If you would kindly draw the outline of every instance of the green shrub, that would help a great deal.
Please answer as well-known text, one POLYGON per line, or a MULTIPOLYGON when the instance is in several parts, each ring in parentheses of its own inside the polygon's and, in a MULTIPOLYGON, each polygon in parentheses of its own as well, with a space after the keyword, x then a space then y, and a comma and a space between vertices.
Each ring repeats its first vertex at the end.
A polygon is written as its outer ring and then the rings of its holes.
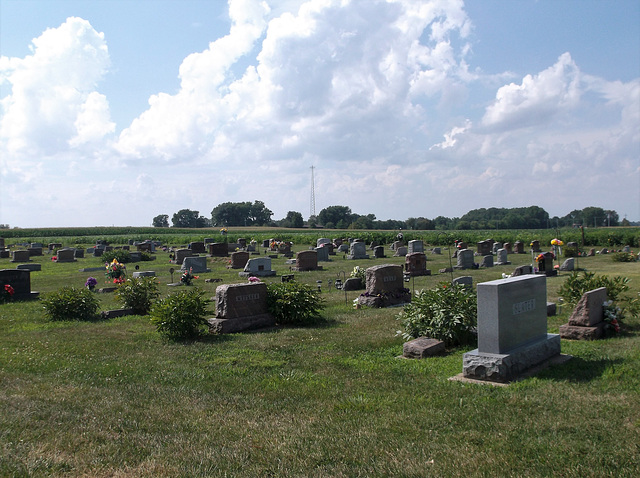
POLYGON ((85 288, 64 287, 59 290, 50 294, 42 300, 46 315, 52 321, 75 320, 92 320, 96 318, 99 307, 99 302, 94 293, 85 288))
POLYGON ((105 263, 111 263, 115 259, 120 263, 127 263, 131 262, 131 257, 129 251, 122 249, 116 249, 104 252, 101 258, 105 263))
POLYGON ((407 340, 424 336, 444 341, 447 346, 451 346, 476 343, 475 330, 477 322, 477 299, 475 291, 458 284, 443 282, 433 289, 416 293, 411 303, 406 305, 397 317, 402 323, 404 331, 397 331, 407 340))
POLYGON ((614 262, 633 262, 637 261, 637 258, 635 254, 631 252, 620 252, 612 254, 612 258, 614 262))
POLYGON ((116 298, 121 301, 126 308, 132 308, 135 314, 142 315, 148 314, 151 308, 153 301, 159 296, 158 285, 155 277, 141 277, 128 279, 119 285, 115 293, 116 298))
POLYGON ((321 318, 320 312, 324 306, 323 301, 318 291, 314 290, 310 285, 294 282, 288 282, 284 283, 275 283, 267 284, 267 305, 269 313, 274 317, 277 323, 282 324, 306 325, 319 322, 321 318))
POLYGON ((618 276, 611 278, 604 276, 598 276, 592 272, 573 272, 565 281, 560 288, 558 293, 569 305, 574 306, 580 299, 584 293, 602 287, 606 287, 608 298, 615 301, 621 293, 626 292, 629 288, 629 278, 618 276))
POLYGON ((203 297, 205 293, 197 288, 189 288, 188 290, 180 291, 172 294, 154 303, 151 309, 151 322, 155 325, 158 332, 168 339, 176 341, 180 340, 193 339, 199 337, 202 333, 206 324, 205 316, 208 314, 207 308, 209 300, 203 297))
POLYGON ((151 254, 145 251, 142 251, 140 257, 141 255, 141 261, 152 261, 153 259, 153 258, 151 254))

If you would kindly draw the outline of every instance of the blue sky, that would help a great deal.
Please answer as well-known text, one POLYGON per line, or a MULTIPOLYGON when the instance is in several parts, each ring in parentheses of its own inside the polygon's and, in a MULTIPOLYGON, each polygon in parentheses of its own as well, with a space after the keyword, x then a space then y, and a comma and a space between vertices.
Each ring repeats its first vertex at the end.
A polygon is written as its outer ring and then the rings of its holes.
POLYGON ((621 217, 640 221, 640 1, 540 1, 266 0, 130 0, 0 0, 0 222, 19 227, 113 225, 149 225, 154 216, 189 208, 207 216, 221 202, 262 200, 278 220, 292 210, 310 214, 310 166, 315 165, 316 212, 329 205, 347 205, 358 214, 375 214, 378 219, 445 216, 457 217, 474 208, 541 206, 553 216, 590 206, 616 210, 621 217))

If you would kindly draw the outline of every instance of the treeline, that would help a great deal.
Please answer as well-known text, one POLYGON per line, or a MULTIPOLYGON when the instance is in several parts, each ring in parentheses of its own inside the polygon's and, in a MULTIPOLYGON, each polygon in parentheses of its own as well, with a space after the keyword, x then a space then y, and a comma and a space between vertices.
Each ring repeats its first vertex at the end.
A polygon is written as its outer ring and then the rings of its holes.
MULTIPOLYGON (((628 226, 633 224, 624 219, 620 222, 618 212, 597 207, 588 207, 581 210, 574 210, 563 217, 551 217, 544 209, 537 206, 514 208, 483 208, 471 210, 458 219, 439 216, 433 219, 422 217, 411 217, 405 220, 378 220, 374 214, 361 215, 352 212, 349 206, 336 205, 323 208, 319 214, 304 221, 302 214, 296 211, 289 211, 285 217, 279 220, 272 220, 273 213, 265 206, 264 202, 257 200, 253 202, 226 202, 214 207, 210 217, 201 216, 199 211, 183 209, 172 215, 171 226, 178 228, 226 227, 249 226, 265 226, 290 228, 319 227, 331 229, 384 230, 464 230, 509 229, 542 229, 568 227, 603 227, 628 226)), ((153 218, 152 225, 156 227, 169 227, 169 214, 162 214, 153 218)))

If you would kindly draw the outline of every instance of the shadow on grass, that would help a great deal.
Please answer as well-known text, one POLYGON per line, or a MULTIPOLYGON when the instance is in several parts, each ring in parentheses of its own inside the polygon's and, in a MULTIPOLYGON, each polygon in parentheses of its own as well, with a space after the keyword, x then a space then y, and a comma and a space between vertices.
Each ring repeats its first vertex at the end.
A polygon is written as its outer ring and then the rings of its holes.
POLYGON ((612 366, 624 362, 623 359, 586 359, 574 356, 569 360, 562 364, 550 367, 540 372, 537 376, 540 379, 550 379, 557 380, 580 383, 589 382, 602 376, 605 371, 612 366))

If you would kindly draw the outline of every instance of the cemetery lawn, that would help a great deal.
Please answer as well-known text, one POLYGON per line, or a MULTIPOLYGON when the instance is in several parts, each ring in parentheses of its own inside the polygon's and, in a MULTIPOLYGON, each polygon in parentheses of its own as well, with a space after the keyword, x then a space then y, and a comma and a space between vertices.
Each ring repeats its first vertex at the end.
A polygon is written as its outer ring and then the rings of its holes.
MULTIPOLYGON (((320 279, 326 305, 323 324, 311 327, 279 327, 246 333, 207 337, 191 343, 164 342, 145 316, 131 316, 92 322, 48 322, 39 300, 0 304, 0 476, 75 476, 170 477, 180 476, 429 477, 509 476, 518 477, 632 477, 640 474, 640 319, 628 319, 620 336, 593 342, 562 341, 562 353, 574 356, 568 363, 552 366, 535 376, 504 387, 449 381, 462 370, 462 355, 471 348, 450 349, 446 355, 423 360, 403 360, 397 309, 353 309, 352 302, 360 293, 326 288, 343 270, 347 278, 355 265, 402 264, 405 258, 345 261, 341 254, 322 264, 323 271, 295 273, 295 280, 313 285, 320 279)), ((79 272, 79 268, 103 265, 93 256, 74 263, 53 263, 45 256, 32 259, 42 264, 42 271, 31 273, 31 289, 44 295, 66 284, 81 287, 90 275, 104 287, 104 272, 79 272)), ((640 263, 617 263, 605 255, 579 259, 579 267, 602 274, 628 276, 633 295, 640 290, 640 263)), ((221 278, 223 283, 246 282, 226 267, 227 259, 207 259, 211 270, 194 282, 212 297, 218 283, 204 283, 205 278, 221 278)), ((531 256, 512 254, 510 266, 454 272, 453 276, 472 275, 474 283, 496 279, 531 260, 531 256)), ((426 254, 433 276, 416 278, 406 285, 415 291, 452 278, 437 271, 449 265, 448 250, 441 256, 426 254)), ((142 270, 155 270, 162 294, 171 293, 168 254, 159 251, 155 261, 137 263, 142 270)), ((547 280, 548 301, 557 301, 557 292, 568 272, 547 280)), ((552 334, 567 320, 570 310, 566 307, 547 323, 552 334)), ((291 273, 283 258, 272 260, 278 276, 264 281, 280 281, 280 275, 291 273)), ((98 294, 103 310, 121 307, 112 294, 98 294)), ((7 259, 1 259, 0 268, 15 268, 7 259)))

